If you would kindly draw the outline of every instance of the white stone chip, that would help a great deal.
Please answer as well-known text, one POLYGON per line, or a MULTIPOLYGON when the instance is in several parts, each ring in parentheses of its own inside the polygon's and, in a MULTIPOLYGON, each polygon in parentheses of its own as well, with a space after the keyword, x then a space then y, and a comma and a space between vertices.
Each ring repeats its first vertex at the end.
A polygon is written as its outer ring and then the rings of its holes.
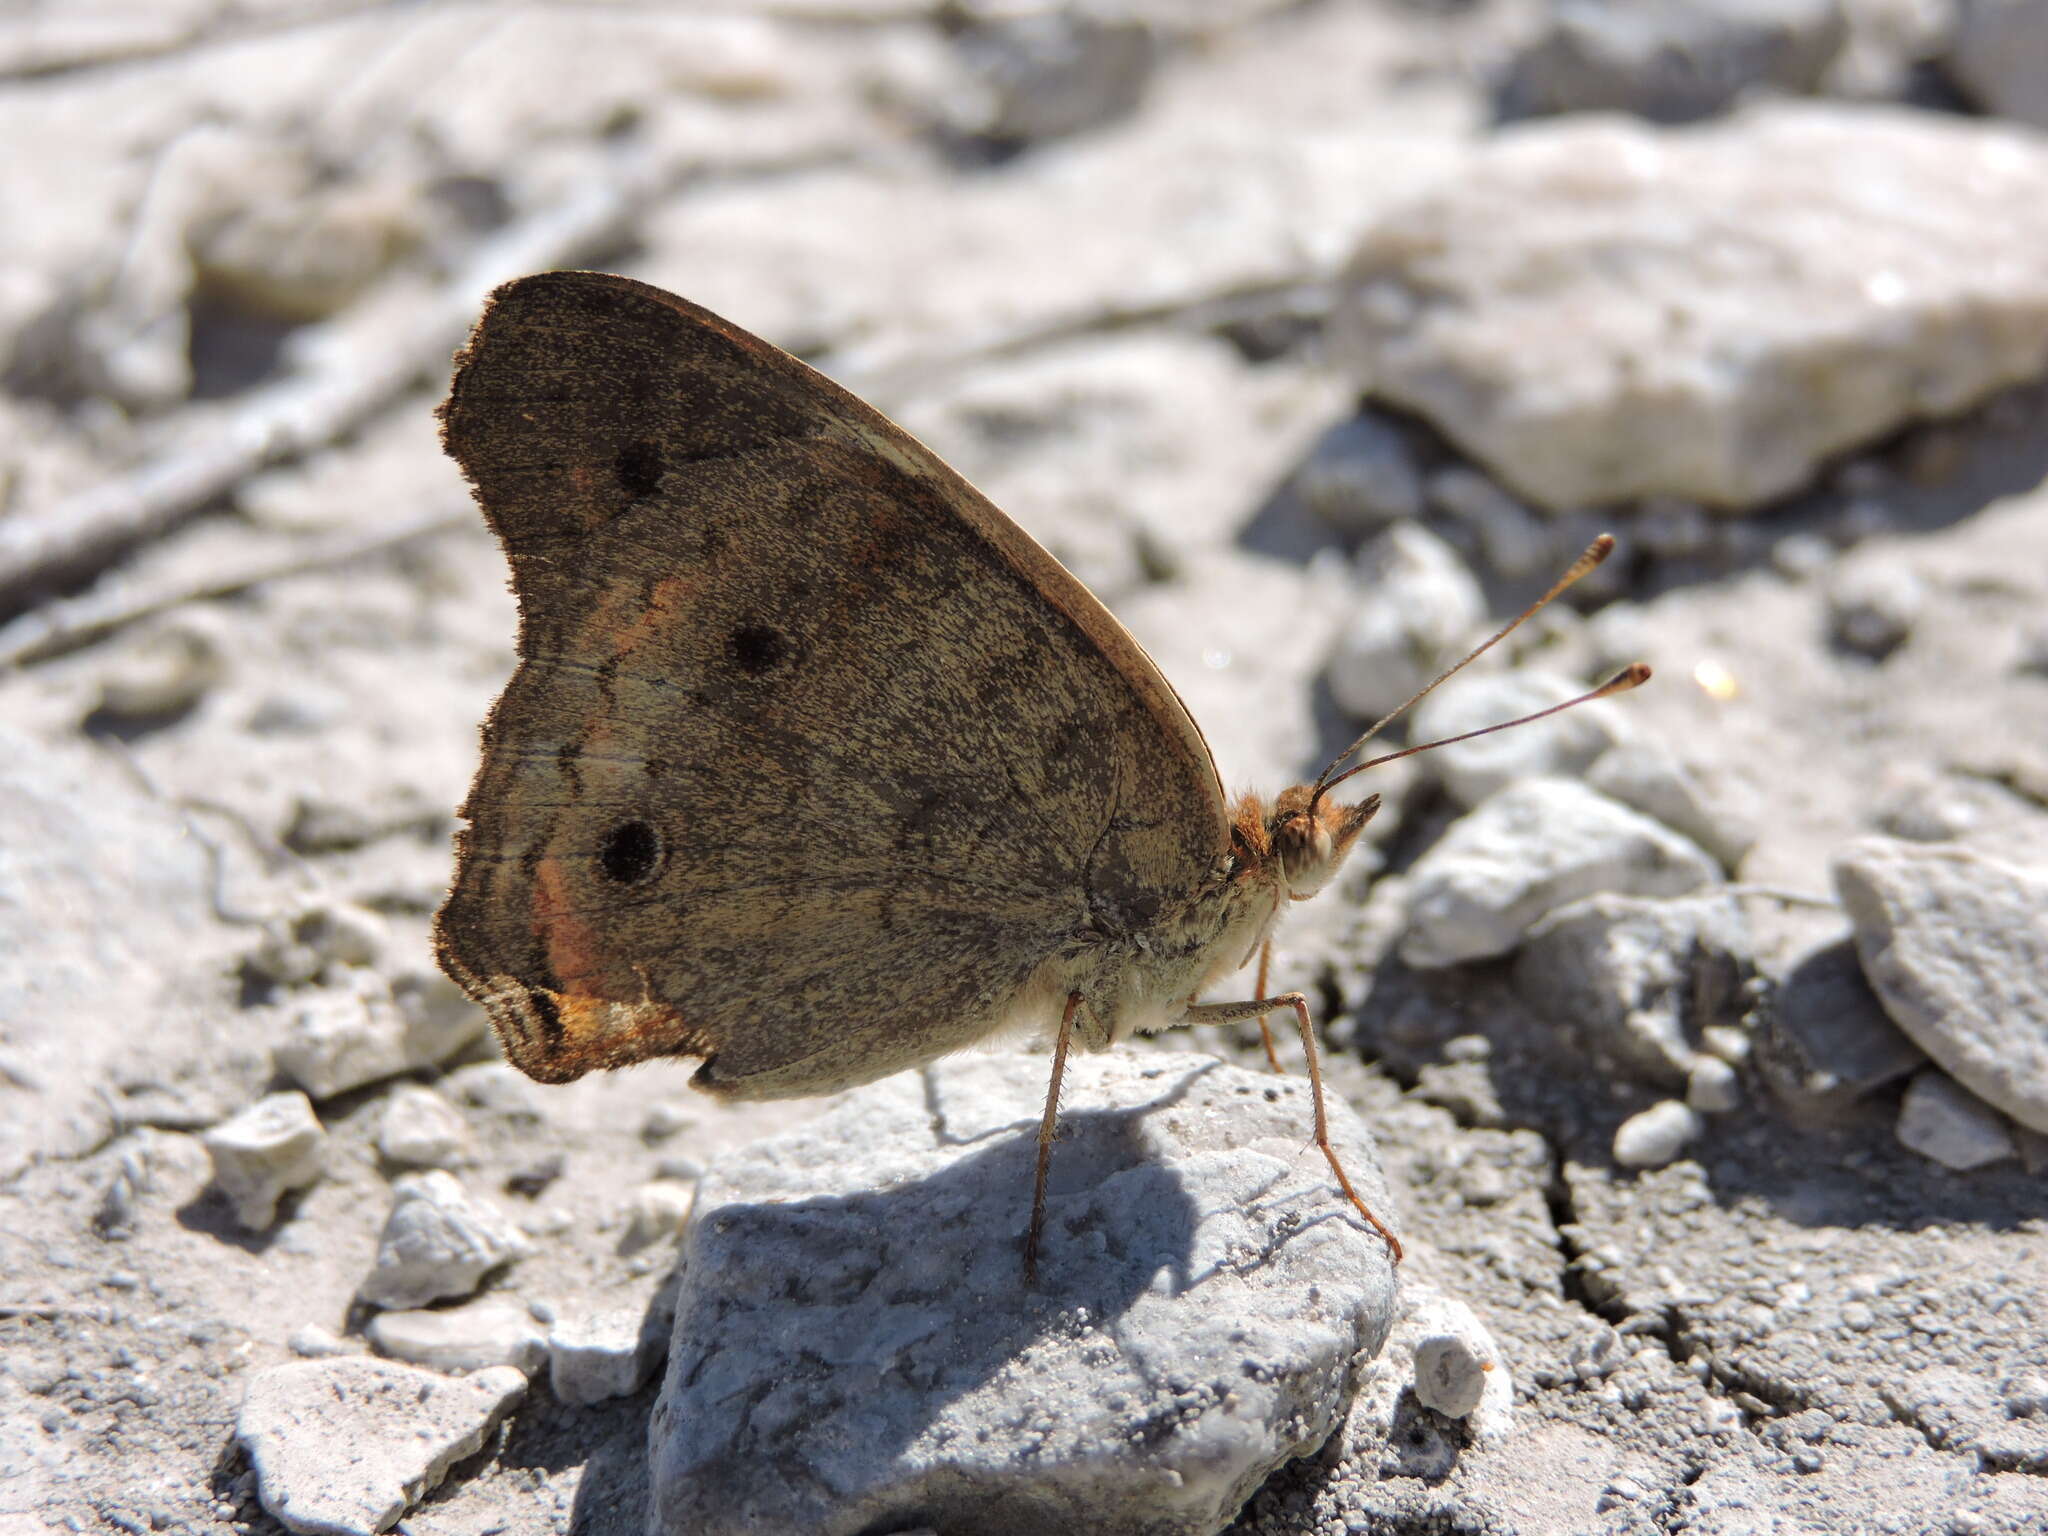
POLYGON ((282 1091, 265 1097, 230 1119, 206 1131, 201 1138, 212 1161, 214 1182, 234 1203, 237 1223, 251 1230, 268 1229, 275 1217, 277 1204, 287 1192, 315 1184, 324 1172, 327 1136, 305 1094, 282 1091))
POLYGON ((1409 873, 1409 927, 1399 949, 1404 962, 1425 969, 1509 954, 1539 917, 1583 897, 1609 891, 1641 896, 1679 896, 1717 880, 1720 871, 1713 858, 1688 839, 1568 779, 1540 778, 1511 785, 1453 824, 1409 873))
POLYGON ((634 1394, 648 1382, 667 1356, 670 1314, 663 1308, 651 1316, 647 1308, 602 1306, 569 1313, 555 1323, 548 1337, 550 1385, 556 1397, 571 1404, 586 1404, 634 1394))
POLYGON ((1895 1133, 1905 1147, 1960 1173, 2014 1157, 2017 1149, 2004 1118, 1937 1069, 1928 1068, 1915 1075, 1902 1098, 1895 1133))
POLYGON ((434 1300, 469 1295, 487 1271, 532 1252, 532 1244, 500 1210, 469 1194, 452 1174, 438 1170, 404 1177, 394 1183, 394 1204, 380 1238, 375 1267, 360 1291, 364 1301, 387 1308, 416 1308, 434 1300))
POLYGON ((260 1371, 249 1382, 237 1420, 236 1435, 256 1474, 263 1508, 300 1536, 371 1536, 390 1527, 443 1479, 451 1466, 480 1449, 487 1434, 526 1391, 526 1378, 519 1371, 499 1366, 459 1380, 386 1360, 356 1357, 286 1363, 260 1371))

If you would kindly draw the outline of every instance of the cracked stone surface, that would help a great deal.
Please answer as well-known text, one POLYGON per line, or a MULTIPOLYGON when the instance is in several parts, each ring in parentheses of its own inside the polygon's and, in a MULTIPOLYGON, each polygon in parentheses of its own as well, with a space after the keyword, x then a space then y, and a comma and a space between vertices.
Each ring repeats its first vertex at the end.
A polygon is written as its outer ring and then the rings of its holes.
MULTIPOLYGON (((1504 623, 1602 530, 1618 555, 1430 701, 1432 717, 1478 728, 1647 661, 1654 682, 1597 710, 1382 766, 1337 791, 1386 797, 1341 882, 1288 914, 1272 977, 1312 999, 1331 1089, 1372 1129, 1409 1246, 1390 1343, 1225 1526, 1232 1536, 2035 1535, 2048 1527, 2041 1279, 2048 1267, 2048 1137, 1987 1107, 2039 1027, 2032 872, 2048 868, 2048 431, 2038 130, 1925 104, 1983 72, 1986 18, 2040 6, 1841 6, 1849 38, 1813 97, 1677 128, 1568 116, 1503 132, 1492 87, 1542 36, 1542 7, 1159 0, 1063 7, 926 0, 737 0, 722 7, 115 1, 1 8, 0 178, 0 1170, 0 1530, 282 1536, 234 1429, 249 1384, 293 1363, 399 1370, 456 1397, 491 1360, 532 1373, 525 1396, 401 1518, 410 1536, 644 1536, 651 1511, 649 1429, 671 1347, 682 1226, 710 1170, 839 1111, 831 1101, 723 1105, 669 1064, 542 1087, 500 1062, 428 942, 485 709, 512 665, 515 613, 501 561, 434 434, 448 358, 491 281, 545 265, 599 265, 666 284, 813 361, 918 434, 1093 586, 1189 702, 1233 791, 1313 777, 1388 697, 1454 649, 1474 605, 1504 623), (1626 954, 1538 1011, 1516 984, 1538 907, 1576 895, 1505 845, 1480 953, 1400 954, 1447 831, 1549 770, 1689 843, 1697 901, 1738 906, 1743 926, 1625 923, 1626 954), (495 1228, 453 1297, 374 1326, 362 1298, 399 1179, 446 1168, 495 1228), (208 1153, 244 1112, 297 1083, 318 1112, 323 1168, 252 1228, 208 1153), (1681 1096, 1698 1119, 1660 1167, 1620 1167, 1620 1128, 1681 1096), (1362 545, 1438 540, 1451 584, 1388 594, 1362 545), (1948 1020, 1932 1065, 1885 1010, 1948 1020), (1991 1129, 1935 1162, 1908 1148, 1934 1127, 1991 1129), (1341 332, 1368 325, 1378 363, 1357 373, 1341 332)), ((1192 1071, 1184 1045, 1268 1076, 1250 1025, 1119 1046, 1120 1070, 1192 1071)), ((291 1445, 344 1468, 391 1423, 365 1406, 291 1445)), ((1008 1118, 977 1141, 993 1222, 1025 1189, 993 1174, 1028 1136, 1008 1118)), ((1282 1049, 1286 1163, 1311 1180, 1292 1036, 1282 1049)), ((848 1160, 834 1199, 892 1210, 905 1187, 848 1160)), ((968 1322, 993 1330, 1023 1304, 991 1285, 968 1322)), ((369 1475, 342 1475, 336 1497, 383 1517, 369 1475)))

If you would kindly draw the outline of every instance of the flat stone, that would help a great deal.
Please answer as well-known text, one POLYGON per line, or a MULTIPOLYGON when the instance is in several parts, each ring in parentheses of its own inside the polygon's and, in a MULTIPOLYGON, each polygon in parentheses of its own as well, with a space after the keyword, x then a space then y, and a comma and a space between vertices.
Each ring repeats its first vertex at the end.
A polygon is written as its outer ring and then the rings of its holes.
POLYGON ((1893 1021, 1942 1068, 1977 1096, 2035 1131, 2048 1131, 2048 876, 1967 850, 1871 838, 1851 845, 1834 862, 1834 885, 1853 925, 1864 972, 1893 1021))
POLYGON ((283 1091, 264 1097, 238 1114, 205 1132, 201 1138, 212 1161, 214 1182, 234 1204, 237 1222, 249 1230, 266 1230, 275 1218, 277 1204, 287 1192, 315 1184, 324 1172, 328 1138, 305 1094, 283 1091))
MULTIPOLYGON (((706 1174, 685 1244, 673 1346, 650 1437, 652 1531, 678 1536, 858 1533, 907 1525, 1029 1533, 1215 1533, 1274 1467, 1321 1444, 1341 1417, 1357 1361, 1378 1351, 1394 1315, 1393 1275, 1386 1246, 1353 1214, 1311 1146, 1307 1086, 1192 1055, 1112 1054, 1069 1062, 1037 1288, 1024 1286, 1020 1251, 1048 1065, 1042 1056, 962 1056, 858 1090, 804 1128, 727 1156, 706 1174)), ((1388 1196, 1366 1131, 1340 1101, 1332 1103, 1332 1136, 1361 1195, 1382 1213, 1388 1196)))
POLYGON ((468 1192, 452 1174, 437 1170, 402 1177, 394 1182, 394 1205, 380 1237, 374 1269, 359 1292, 366 1302, 388 1308, 415 1308, 432 1301, 469 1295, 490 1270, 532 1252, 532 1242, 499 1210, 468 1192))
POLYGON ((2039 374, 2048 348, 2048 203, 2048 144, 2023 130, 1903 108, 1776 102, 1682 133, 1608 117, 1566 118, 1496 134, 1468 172, 1371 226, 1346 269, 1332 352, 1375 397, 1423 416, 1518 493, 1554 511, 1667 495, 1740 512, 1812 483, 1831 457, 1917 421, 1954 413, 2039 374))
POLYGON ((1513 784, 1458 820, 1410 871, 1409 928, 1400 945, 1401 958, 1417 967, 1440 967, 1510 953, 1537 919, 1573 901, 1604 892, 1651 897, 1681 896, 1719 878, 1714 859, 1684 837, 1568 779, 1536 778, 1513 784))
POLYGON ((1736 900, 1722 892, 1662 900, 1607 894, 1596 895, 1555 910, 1531 927, 1514 962, 1515 990, 1532 1009, 1556 1027, 1576 1031, 1603 1072, 1618 1070, 1668 1089, 1686 1085, 1697 1061, 1701 1031, 1735 1010, 1738 989, 1753 953, 1746 921, 1736 900))
POLYGON ((2015 1143, 2002 1116, 1936 1069, 1928 1067, 1912 1078, 1902 1099, 1895 1131, 1900 1143, 1954 1171, 1963 1172, 2016 1156, 2015 1143))
POLYGON ((300 1536, 367 1536, 388 1529, 444 1478, 451 1466, 480 1449, 489 1432, 526 1391, 526 1377, 517 1370, 499 1366, 459 1380, 386 1360, 353 1357, 294 1362, 267 1368, 251 1378, 236 1422, 236 1435, 256 1474, 263 1508, 300 1536))
POLYGON ((382 1355, 443 1372, 460 1373, 507 1365, 530 1377, 547 1360, 547 1336, 524 1303, 512 1298, 491 1296, 455 1308, 386 1311, 372 1318, 364 1331, 373 1347, 382 1355))

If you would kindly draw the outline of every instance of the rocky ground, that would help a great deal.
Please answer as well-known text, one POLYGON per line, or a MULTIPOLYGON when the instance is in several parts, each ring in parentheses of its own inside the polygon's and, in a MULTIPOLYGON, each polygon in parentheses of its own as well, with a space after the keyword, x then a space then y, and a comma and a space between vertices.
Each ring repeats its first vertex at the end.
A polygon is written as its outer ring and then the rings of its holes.
POLYGON ((0 1529, 462 1533, 1029 1528, 1240 1532, 2030 1532, 2048 1528, 2048 70, 2048 6, 2027 0, 1792 0, 1658 5, 1239 0, 732 0, 719 6, 180 0, 0 13, 0 1052, 0 1529), (1342 1144, 1409 1244, 1398 1287, 1330 1201, 1293 1077, 1266 1079, 1255 1033, 1142 1043, 1082 1070, 1059 1185, 1070 1267, 1027 1296, 997 1277, 1020 1223, 1034 1062, 972 1057, 833 1101, 721 1108, 658 1066, 547 1089, 506 1068, 425 944, 482 715, 513 657, 503 564, 433 433, 450 354, 496 281, 552 266, 602 266, 666 285, 810 359, 920 434, 1088 581, 1149 648, 1203 723, 1227 781, 1272 790, 1307 774, 1610 528, 1622 554, 1415 717, 1409 740, 1544 706, 1639 658, 1658 675, 1630 696, 1375 773, 1387 803, 1344 884, 1298 912, 1279 974, 1319 998, 1342 1144))

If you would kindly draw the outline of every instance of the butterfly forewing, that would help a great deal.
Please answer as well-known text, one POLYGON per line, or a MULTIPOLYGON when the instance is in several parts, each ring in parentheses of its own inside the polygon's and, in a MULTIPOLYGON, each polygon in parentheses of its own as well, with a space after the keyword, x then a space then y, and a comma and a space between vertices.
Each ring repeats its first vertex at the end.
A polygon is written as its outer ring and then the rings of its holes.
POLYGON ((518 668, 486 724, 484 761, 466 805, 455 885, 436 922, 443 963, 489 1009, 514 1062, 548 1080, 658 1054, 706 1055, 705 1085, 745 1097, 815 1093, 878 1077, 973 1041, 997 1022, 1029 975, 1062 948, 1153 922, 1161 892, 1194 891, 1228 841, 1224 800, 1201 735, 1157 669, 1079 582, 918 443, 799 362, 684 301, 620 277, 548 273, 499 290, 458 366, 444 433, 508 553, 521 612, 518 668))

